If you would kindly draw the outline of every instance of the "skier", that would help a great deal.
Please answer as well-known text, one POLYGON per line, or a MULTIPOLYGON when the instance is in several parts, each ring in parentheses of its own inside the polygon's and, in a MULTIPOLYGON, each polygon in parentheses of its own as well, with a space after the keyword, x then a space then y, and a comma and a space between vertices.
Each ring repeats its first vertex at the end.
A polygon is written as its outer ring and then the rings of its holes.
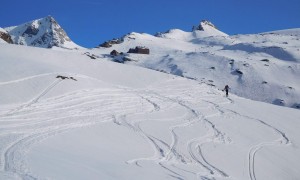
POLYGON ((223 92, 225 89, 226 95, 227 98, 228 96, 229 86, 227 85, 225 86, 223 92))

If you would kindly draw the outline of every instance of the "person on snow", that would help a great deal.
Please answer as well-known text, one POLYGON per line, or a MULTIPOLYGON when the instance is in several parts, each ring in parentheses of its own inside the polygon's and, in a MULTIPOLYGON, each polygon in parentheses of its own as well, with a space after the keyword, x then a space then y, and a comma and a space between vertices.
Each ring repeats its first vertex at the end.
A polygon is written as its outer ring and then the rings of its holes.
POLYGON ((225 86, 223 92, 225 89, 226 95, 227 98, 228 96, 229 86, 227 85, 225 86))

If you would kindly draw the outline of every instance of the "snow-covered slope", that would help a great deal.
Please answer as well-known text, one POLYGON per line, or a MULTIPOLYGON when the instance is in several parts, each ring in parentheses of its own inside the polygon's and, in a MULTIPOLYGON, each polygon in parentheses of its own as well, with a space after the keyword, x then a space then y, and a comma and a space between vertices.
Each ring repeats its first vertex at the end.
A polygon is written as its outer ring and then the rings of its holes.
POLYGON ((17 44, 38 47, 47 48, 58 47, 70 49, 73 49, 82 48, 76 44, 70 39, 66 33, 52 16, 47 16, 47 17, 29 22, 18 26, 16 26, 4 28, 11 36, 14 44, 17 44))
POLYGON ((176 29, 171 30, 165 33, 154 36, 147 34, 132 33, 122 38, 122 43, 116 44, 109 48, 101 48, 95 49, 90 52, 100 56, 109 54, 114 49, 125 54, 117 57, 111 58, 121 61, 124 56, 127 63, 161 71, 197 80, 200 82, 205 82, 221 89, 227 84, 231 87, 231 92, 237 95, 255 100, 266 102, 289 107, 300 108, 300 40, 300 29, 294 29, 270 32, 258 34, 240 35, 229 36, 221 32, 208 22, 202 21, 199 28, 195 27, 193 32, 186 32, 176 29), (126 54, 128 50, 137 46, 144 46, 150 49, 150 55, 130 54, 126 54))
MULTIPOLYGON (((298 110, 245 99, 232 95, 227 99, 219 89, 200 82, 139 67, 111 62, 108 58, 100 58, 92 59, 85 54, 78 51, 55 51, 47 49, 5 44, 0 45, 0 179, 110 179, 150 180, 179 179, 255 180, 264 179, 280 180, 285 179, 299 179, 300 155, 299 147, 300 143, 300 111, 298 110)), ((167 59, 175 57, 176 53, 181 56, 185 54, 184 50, 173 50, 178 44, 187 49, 194 47, 193 43, 181 41, 174 44, 174 40, 153 37, 149 35, 130 34, 138 40, 141 36, 149 46, 152 41, 154 52, 174 52, 167 59), (164 48, 154 46, 157 42, 166 43, 164 48)), ((150 55, 154 60, 163 54, 150 55)), ((137 55, 132 57, 146 60, 145 57, 137 55)))

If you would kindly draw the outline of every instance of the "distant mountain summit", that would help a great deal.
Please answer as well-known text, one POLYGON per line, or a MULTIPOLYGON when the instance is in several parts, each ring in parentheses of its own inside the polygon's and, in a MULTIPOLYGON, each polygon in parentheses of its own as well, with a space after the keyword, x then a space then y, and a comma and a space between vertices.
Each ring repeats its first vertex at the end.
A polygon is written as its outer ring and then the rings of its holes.
POLYGON ((228 36, 227 34, 219 30, 218 29, 214 24, 209 21, 205 20, 202 20, 198 26, 193 26, 192 31, 192 32, 200 34, 206 34, 208 36, 228 36))
MULTIPOLYGON (((199 25, 195 26, 192 27, 192 31, 184 31, 180 29, 171 29, 165 32, 158 32, 153 36, 160 38, 170 39, 174 39, 182 41, 189 41, 187 42, 193 41, 197 41, 204 38, 211 37, 226 37, 229 35, 225 33, 217 29, 217 28, 214 24, 209 21, 205 20, 202 20, 199 25)), ((97 48, 101 47, 104 48, 109 48, 117 44, 120 44, 124 42, 124 40, 134 40, 138 37, 145 35, 147 36, 146 33, 142 33, 142 34, 134 32, 132 32, 120 38, 115 38, 111 40, 105 41, 106 42, 100 44, 97 48)))
POLYGON ((58 47, 70 49, 81 48, 71 40, 61 26, 57 22, 53 17, 47 15, 47 17, 35 20, 16 26, 4 28, 8 33, 11 37, 14 44, 17 44, 38 47, 47 48, 58 47))
POLYGON ((202 20, 199 25, 193 27, 191 32, 187 32, 179 29, 171 29, 167 31, 164 33, 160 33, 160 32, 155 35, 157 37, 165 38, 170 39, 175 39, 185 41, 192 41, 196 39, 200 39, 209 37, 214 36, 228 36, 227 34, 217 29, 215 25, 214 25, 210 22, 206 20, 202 20))
POLYGON ((201 30, 199 31, 204 31, 209 28, 213 28, 217 30, 216 26, 210 22, 206 20, 202 20, 198 26, 193 26, 192 31, 201 30))

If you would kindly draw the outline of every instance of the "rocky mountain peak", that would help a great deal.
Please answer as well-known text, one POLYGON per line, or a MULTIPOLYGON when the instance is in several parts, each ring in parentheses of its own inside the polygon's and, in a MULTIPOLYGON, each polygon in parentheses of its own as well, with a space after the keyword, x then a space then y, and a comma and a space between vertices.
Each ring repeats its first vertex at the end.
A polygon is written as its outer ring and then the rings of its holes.
POLYGON ((192 32, 193 31, 200 30, 201 31, 205 31, 206 28, 207 30, 207 27, 217 29, 216 26, 209 21, 206 20, 202 20, 198 26, 193 26, 192 32))
POLYGON ((47 16, 47 17, 31 21, 18 26, 16 26, 5 28, 6 31, 11 35, 13 43, 16 44, 31 46, 47 48, 52 48, 53 46, 67 48, 75 48, 76 46, 80 47, 71 41, 71 40, 63 29, 52 16, 47 16), (68 46, 71 44, 71 47, 68 46))

